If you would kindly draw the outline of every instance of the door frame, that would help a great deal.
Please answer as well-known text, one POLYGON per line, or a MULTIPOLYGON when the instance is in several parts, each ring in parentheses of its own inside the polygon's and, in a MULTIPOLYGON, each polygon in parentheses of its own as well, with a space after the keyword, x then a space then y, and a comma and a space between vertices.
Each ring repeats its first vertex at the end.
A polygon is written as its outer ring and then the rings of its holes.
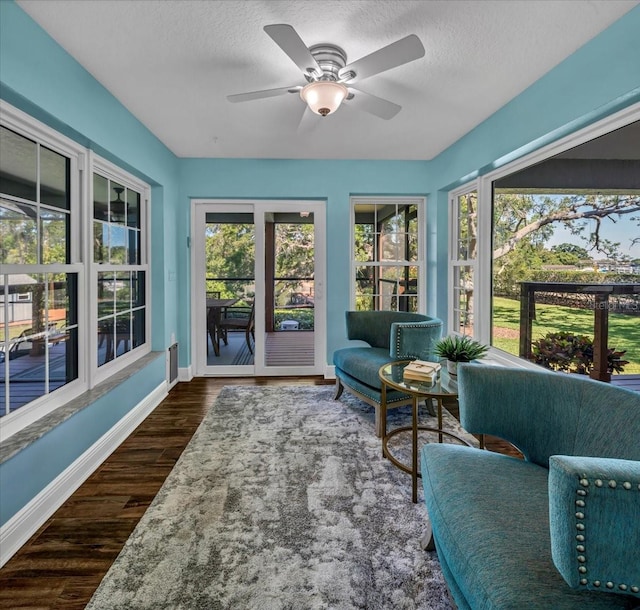
POLYGON ((191 359, 195 376, 289 376, 324 375, 326 368, 326 204, 326 200, 235 199, 195 198, 191 201, 190 255, 191 265, 190 279, 191 359), (255 316, 256 359, 254 365, 230 366, 207 366, 207 350, 206 333, 198 331, 205 326, 206 316, 204 294, 205 281, 204 234, 202 230, 207 212, 253 212, 254 218, 256 251, 255 260, 256 307, 263 310, 266 296, 264 259, 265 253, 265 236, 264 231, 265 215, 272 212, 312 212, 314 220, 314 296, 314 366, 267 367, 264 363, 265 341, 265 316, 255 316))

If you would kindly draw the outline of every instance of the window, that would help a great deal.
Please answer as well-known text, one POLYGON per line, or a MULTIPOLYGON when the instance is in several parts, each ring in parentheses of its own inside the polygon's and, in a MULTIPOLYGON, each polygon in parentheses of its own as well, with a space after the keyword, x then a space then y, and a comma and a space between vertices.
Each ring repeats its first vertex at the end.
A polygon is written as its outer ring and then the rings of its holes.
POLYGON ((353 197, 352 201, 353 219, 353 254, 352 277, 355 306, 356 310, 386 310, 418 312, 422 286, 420 281, 423 257, 422 232, 423 200, 396 198, 369 198, 353 197))
POLYGON ((6 104, 1 110, 0 143, 0 416, 10 416, 3 425, 7 435, 51 411, 125 365, 123 356, 136 357, 148 350, 148 275, 145 227, 148 186, 94 156, 87 150, 6 104), (98 354, 97 360, 85 358, 92 351, 98 354), (94 184, 87 184, 86 175, 92 175, 94 184))
POLYGON ((72 193, 71 185, 72 159, 77 168, 77 154, 54 149, 36 136, 28 137, 2 125, 0 129, 0 278, 0 416, 4 416, 31 402, 39 400, 78 378, 78 325, 77 310, 79 269, 73 264, 71 243, 72 221, 72 197, 77 196, 77 189, 72 193))
POLYGON ((142 189, 128 186, 109 177, 107 173, 101 174, 98 166, 93 175, 93 256, 97 294, 94 316, 97 320, 97 337, 96 360, 98 368, 145 344, 146 334, 146 283, 147 272, 143 257, 142 189))
POLYGON ((475 270, 477 255, 477 190, 473 190, 457 194, 451 198, 452 226, 452 231, 450 243, 450 267, 451 271, 450 284, 452 288, 452 299, 451 318, 449 322, 450 329, 458 333, 474 336, 474 290, 475 270))
POLYGON ((639 108, 627 110, 588 129, 496 171, 451 194, 451 226, 449 288, 449 327, 451 332, 463 332, 493 346, 495 358, 527 367, 526 360, 557 370, 590 374, 592 378, 608 380, 612 373, 636 374, 640 372, 640 180, 640 158, 635 143, 640 133, 639 108), (597 348, 601 337, 606 337, 609 356, 596 358, 597 348), (468 284, 472 288, 468 297, 463 294, 468 284))

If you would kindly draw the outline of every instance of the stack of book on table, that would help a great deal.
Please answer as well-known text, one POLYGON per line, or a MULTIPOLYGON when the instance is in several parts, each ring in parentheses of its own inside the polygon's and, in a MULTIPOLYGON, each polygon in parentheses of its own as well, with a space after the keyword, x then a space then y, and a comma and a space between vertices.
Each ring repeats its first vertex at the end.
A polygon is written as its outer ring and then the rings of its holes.
POLYGON ((403 376, 405 381, 426 383, 431 384, 437 380, 441 367, 440 363, 417 360, 415 360, 406 365, 404 369, 403 376))

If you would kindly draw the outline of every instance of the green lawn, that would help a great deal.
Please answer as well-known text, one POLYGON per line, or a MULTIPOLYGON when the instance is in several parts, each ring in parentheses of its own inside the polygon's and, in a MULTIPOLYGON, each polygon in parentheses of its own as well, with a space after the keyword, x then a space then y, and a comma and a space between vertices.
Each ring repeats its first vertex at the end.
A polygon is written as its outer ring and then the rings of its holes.
MULTIPOLYGON (((568 331, 593 337, 593 311, 553 305, 536 304, 536 319, 533 323, 533 340, 539 338, 550 332, 568 331)), ((625 374, 640 374, 640 317, 611 313, 609 317, 609 346, 621 350, 626 350, 625 359, 629 361, 624 370, 625 374)), ((515 355, 519 353, 518 333, 520 326, 520 302, 516 300, 495 297, 493 301, 494 346, 515 355), (501 337, 496 334, 508 334, 513 336, 501 337), (501 333, 497 329, 508 329, 501 333)))

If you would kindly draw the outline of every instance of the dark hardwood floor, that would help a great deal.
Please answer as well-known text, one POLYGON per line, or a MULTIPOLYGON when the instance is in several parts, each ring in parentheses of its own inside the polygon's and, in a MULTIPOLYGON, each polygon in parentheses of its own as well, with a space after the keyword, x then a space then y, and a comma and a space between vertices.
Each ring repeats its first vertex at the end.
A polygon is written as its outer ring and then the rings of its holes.
MULTIPOLYGON (((171 470, 222 387, 231 384, 254 385, 322 385, 333 382, 317 377, 304 378, 198 378, 189 383, 182 383, 173 388, 168 396, 138 428, 60 508, 0 571, 0 609, 67 610, 83 609, 171 470)), ((490 439, 486 443, 489 449, 511 453, 510 445, 490 439)))

